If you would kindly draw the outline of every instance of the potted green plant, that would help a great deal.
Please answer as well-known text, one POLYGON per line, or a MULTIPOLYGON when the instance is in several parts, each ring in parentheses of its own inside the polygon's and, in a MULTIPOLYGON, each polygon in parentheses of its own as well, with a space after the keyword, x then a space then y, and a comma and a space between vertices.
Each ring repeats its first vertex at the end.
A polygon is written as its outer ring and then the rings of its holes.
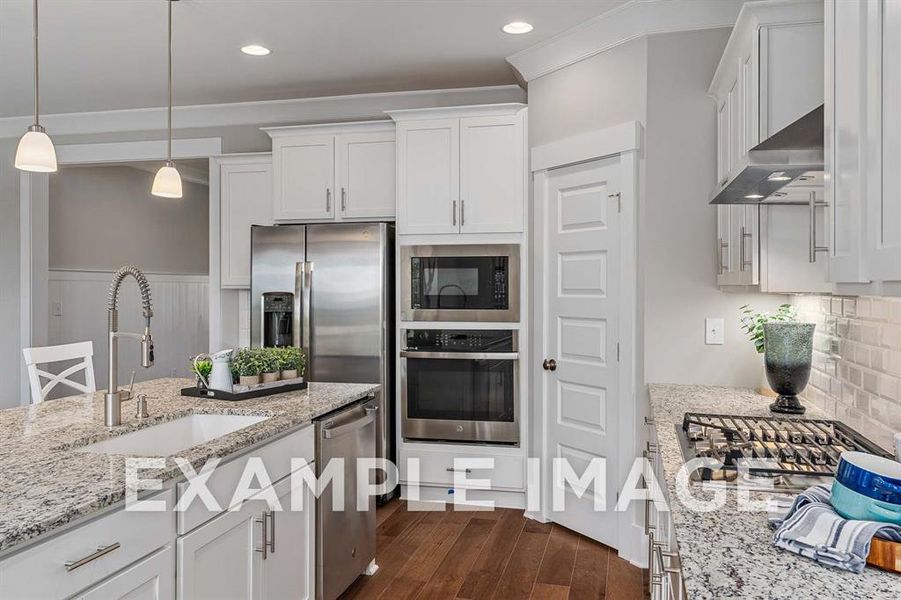
POLYGON ((232 360, 231 365, 232 372, 234 377, 240 385, 254 385, 260 383, 260 376, 263 366, 257 349, 243 348, 236 352, 232 360))
POLYGON ((278 357, 281 379, 285 380, 290 379, 296 379, 302 375, 303 361, 303 353, 300 348, 292 347, 279 348, 278 357))
POLYGON ((793 307, 789 304, 781 304, 774 313, 756 312, 748 305, 740 306, 740 321, 742 329, 753 344, 760 358, 761 381, 758 387, 758 394, 774 397, 778 395, 771 388, 767 380, 764 362, 765 343, 764 336, 764 327, 767 323, 790 322, 797 322, 798 319, 793 307))
POLYGON ((261 348, 259 351, 259 358, 262 370, 261 379, 262 383, 271 383, 279 380, 279 365, 278 354, 279 350, 276 348, 261 348))
POLYGON ((206 389, 212 369, 212 361, 208 358, 203 358, 197 357, 191 359, 190 364, 189 371, 195 375, 197 379, 197 387, 201 389, 206 389))

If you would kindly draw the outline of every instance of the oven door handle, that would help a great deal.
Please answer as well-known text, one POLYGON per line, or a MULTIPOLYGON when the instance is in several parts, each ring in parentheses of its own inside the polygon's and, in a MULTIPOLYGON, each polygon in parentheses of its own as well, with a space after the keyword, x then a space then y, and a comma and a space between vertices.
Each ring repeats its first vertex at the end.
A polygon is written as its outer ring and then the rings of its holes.
POLYGON ((404 350, 399 353, 401 358, 445 359, 472 360, 519 360, 519 352, 432 352, 404 350))

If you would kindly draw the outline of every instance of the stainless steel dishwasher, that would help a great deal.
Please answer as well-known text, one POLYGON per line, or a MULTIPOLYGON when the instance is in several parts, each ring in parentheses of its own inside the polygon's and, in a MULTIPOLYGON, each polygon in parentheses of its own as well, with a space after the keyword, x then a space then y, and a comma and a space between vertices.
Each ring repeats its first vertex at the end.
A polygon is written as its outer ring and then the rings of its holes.
MULTIPOLYGON (((321 475, 331 459, 344 458, 344 511, 334 511, 332 507, 333 486, 329 485, 319 497, 316 504, 317 518, 317 598, 321 600, 334 600, 374 563, 376 546, 376 500, 374 496, 369 497, 368 510, 360 511, 357 507, 357 458, 374 458, 376 454, 376 417, 379 406, 377 399, 369 398, 316 420, 316 459, 317 477, 321 475)), ((370 481, 374 483, 374 476, 370 474, 370 481)))

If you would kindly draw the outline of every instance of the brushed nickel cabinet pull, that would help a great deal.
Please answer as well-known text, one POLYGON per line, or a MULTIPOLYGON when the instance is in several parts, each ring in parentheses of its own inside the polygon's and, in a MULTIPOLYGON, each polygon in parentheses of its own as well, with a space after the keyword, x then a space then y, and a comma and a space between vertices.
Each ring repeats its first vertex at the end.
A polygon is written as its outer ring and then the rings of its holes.
POLYGON ((341 210, 342 212, 346 212, 346 191, 344 187, 342 187, 341 190, 341 210))
POLYGON ((742 226, 740 232, 741 237, 740 256, 740 261, 741 263, 740 270, 745 272, 746 267, 751 268, 753 267, 753 252, 750 260, 746 259, 746 239, 754 237, 752 234, 747 232, 745 226, 742 226))
POLYGON ((105 546, 98 547, 95 552, 75 561, 66 561, 65 566, 67 572, 73 571, 120 548, 120 542, 116 542, 105 546))
POLYGON ((263 511, 261 518, 255 519, 255 522, 261 524, 261 535, 262 547, 254 549, 258 552, 262 553, 262 559, 267 560, 269 553, 274 553, 274 540, 270 538, 268 524, 271 518, 274 525, 274 517, 271 517, 273 511, 263 511))
POLYGON ((453 226, 457 226, 457 202, 455 199, 452 203, 452 222, 453 226))
POLYGON ((465 202, 464 200, 460 200, 460 219, 461 227, 466 225, 465 224, 465 202))
POLYGON ((815 263, 817 253, 822 252, 829 252, 829 246, 816 246, 817 229, 816 224, 816 208, 822 203, 816 203, 816 191, 811 191, 809 195, 809 214, 810 218, 809 229, 809 263, 815 263))
POLYGON ((331 212, 331 192, 330 188, 326 188, 326 211, 327 213, 331 212))
POLYGON ((467 474, 468 474, 472 473, 470 468, 462 469, 456 469, 451 467, 446 469, 447 472, 463 472, 467 474))

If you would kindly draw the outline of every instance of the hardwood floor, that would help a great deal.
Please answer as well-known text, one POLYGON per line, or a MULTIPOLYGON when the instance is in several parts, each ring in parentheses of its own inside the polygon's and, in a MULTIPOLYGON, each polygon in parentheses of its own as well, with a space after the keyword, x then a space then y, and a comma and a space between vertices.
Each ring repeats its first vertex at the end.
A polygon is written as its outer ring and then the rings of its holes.
POLYGON ((377 556, 378 572, 370 577, 362 576, 342 595, 342 599, 430 599, 495 600, 530 599, 538 600, 591 599, 636 600, 647 597, 646 573, 617 556, 615 550, 554 524, 542 524, 526 518, 521 510, 503 509, 492 511, 458 511, 430 512, 410 511, 404 501, 395 500, 377 510, 377 556))

